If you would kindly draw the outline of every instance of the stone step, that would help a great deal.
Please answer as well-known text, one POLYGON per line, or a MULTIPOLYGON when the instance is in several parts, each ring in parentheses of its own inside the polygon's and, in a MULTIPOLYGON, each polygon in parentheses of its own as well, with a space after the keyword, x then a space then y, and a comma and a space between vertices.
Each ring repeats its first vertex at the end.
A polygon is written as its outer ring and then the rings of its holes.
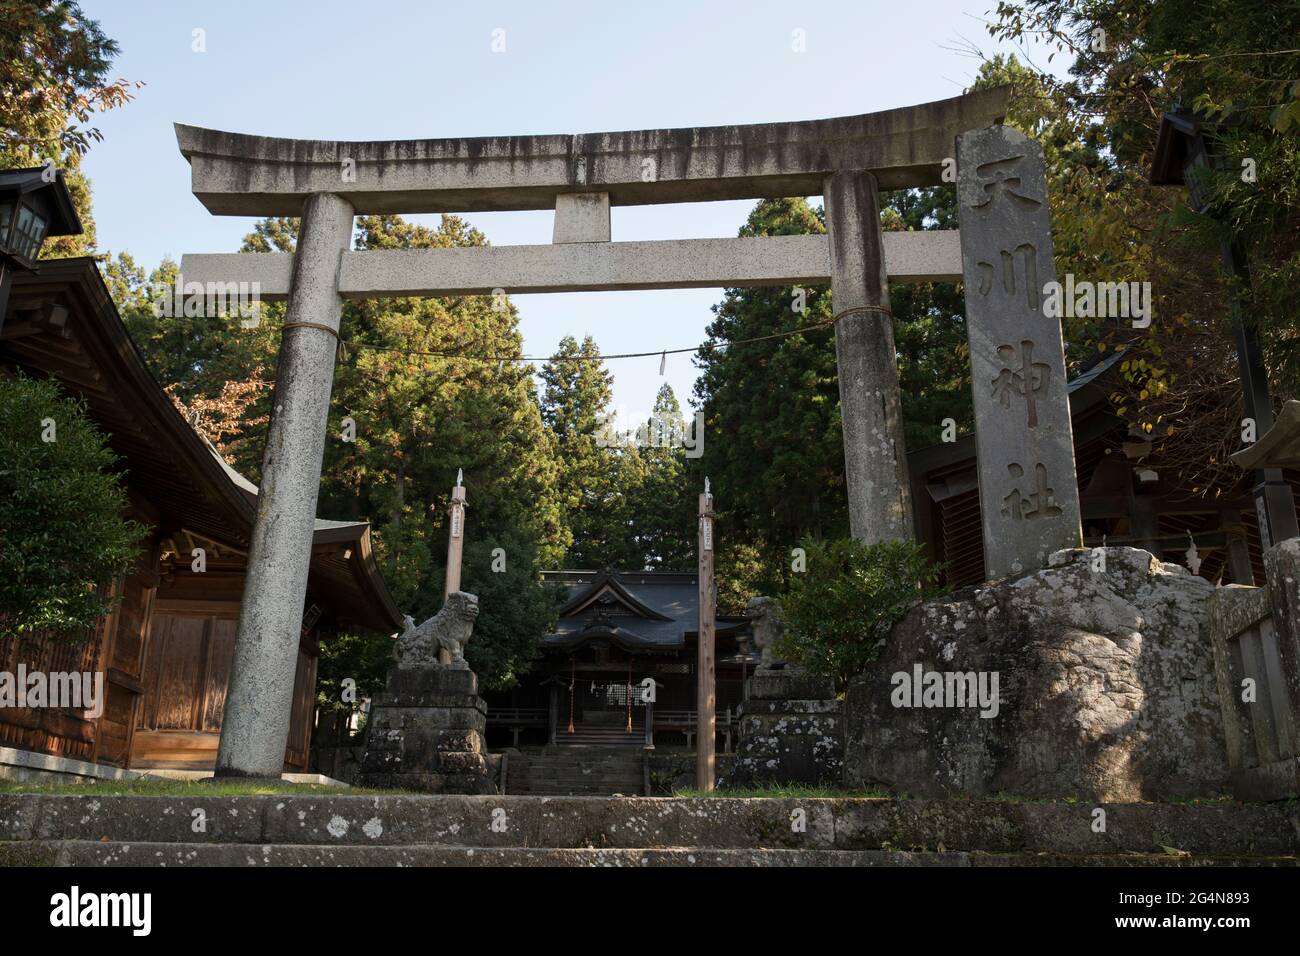
POLYGON ((616 773, 607 771, 585 773, 579 770, 561 770, 535 767, 519 773, 512 771, 507 774, 506 793, 515 794, 577 795, 641 795, 644 787, 644 776, 639 766, 630 772, 616 773))
POLYGON ((616 783, 622 783, 642 780, 642 774, 593 774, 571 773, 552 773, 534 772, 525 777, 515 776, 514 779, 526 782, 559 782, 580 783, 587 782, 594 783, 604 781, 616 783))
POLYGON ((609 866, 624 867, 850 867, 1193 866, 1295 866, 1295 858, 1208 857, 1188 859, 1159 854, 1069 855, 1060 854, 939 852, 913 852, 892 850, 734 849, 661 847, 601 849, 587 848, 453 847, 434 845, 382 846, 342 846, 307 844, 156 843, 124 843, 77 841, 45 841, 27 844, 0 844, 0 865, 168 867, 191 866, 471 866, 490 867, 609 866))
POLYGON ((507 763, 506 792, 512 794, 555 795, 640 795, 644 789, 644 757, 642 751, 616 747, 595 746, 591 747, 555 747, 539 753, 512 753, 507 763))
POLYGON ((1176 858, 1295 857, 1300 851, 1300 808, 1289 804, 1105 804, 1105 831, 1097 832, 1093 804, 1001 800, 930 800, 851 798, 698 798, 384 795, 140 796, 0 794, 0 841, 72 842, 350 846, 364 847, 430 845, 446 847, 632 850, 683 847, 723 850, 831 850, 1083 855, 1154 854, 1176 858))
POLYGON ((642 749, 645 741, 632 735, 605 736, 591 735, 592 736, 557 738, 557 747, 607 747, 612 746, 642 749))
POLYGON ((643 778, 641 774, 631 775, 613 775, 553 774, 535 773, 525 777, 512 775, 512 779, 520 783, 530 783, 534 784, 549 783, 583 784, 610 783, 624 784, 635 781, 640 782, 643 778))
POLYGON ((556 774, 534 773, 525 778, 526 782, 539 783, 553 782, 576 783, 574 784, 603 782, 620 783, 626 783, 630 781, 639 781, 643 778, 641 774, 631 775, 589 774, 556 774))

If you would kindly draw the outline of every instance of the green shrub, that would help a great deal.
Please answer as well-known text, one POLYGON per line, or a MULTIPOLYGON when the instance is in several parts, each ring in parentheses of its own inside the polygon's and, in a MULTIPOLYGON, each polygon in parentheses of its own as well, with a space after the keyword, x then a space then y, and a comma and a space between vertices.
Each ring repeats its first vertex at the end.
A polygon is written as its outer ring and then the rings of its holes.
POLYGON ((19 376, 0 379, 0 638, 47 630, 77 638, 111 608, 110 586, 136 556, 145 527, 124 517, 128 503, 119 475, 110 471, 117 459, 79 401, 61 396, 56 383, 19 376))
MULTIPOLYGON (((395 643, 391 636, 371 633, 342 633, 321 641, 316 682, 317 704, 322 713, 318 730, 338 731, 338 725, 326 723, 326 715, 342 723, 359 709, 361 700, 373 697, 384 690, 389 672, 396 662, 394 655, 395 643), (351 700, 344 700, 347 679, 356 682, 351 700)), ((321 741, 333 743, 333 738, 321 741)))
POLYGON ((777 656, 805 667, 815 673, 834 678, 840 690, 873 661, 891 630, 915 604, 943 592, 937 585, 939 567, 928 561, 914 542, 888 541, 868 546, 855 539, 818 541, 804 540, 807 562, 806 571, 792 576, 791 585, 780 601, 786 630, 775 648, 777 656))

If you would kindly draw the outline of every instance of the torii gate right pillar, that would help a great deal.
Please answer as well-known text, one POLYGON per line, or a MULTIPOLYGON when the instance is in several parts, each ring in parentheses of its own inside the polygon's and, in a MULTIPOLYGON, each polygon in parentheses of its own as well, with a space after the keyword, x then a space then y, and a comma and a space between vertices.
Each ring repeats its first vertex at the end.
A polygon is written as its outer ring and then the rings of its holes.
POLYGON ((832 305, 836 316, 835 339, 851 535, 869 545, 889 539, 912 540, 913 536, 912 510, 894 341, 880 223, 880 210, 876 178, 868 171, 839 171, 827 177, 823 189, 831 255, 832 305))

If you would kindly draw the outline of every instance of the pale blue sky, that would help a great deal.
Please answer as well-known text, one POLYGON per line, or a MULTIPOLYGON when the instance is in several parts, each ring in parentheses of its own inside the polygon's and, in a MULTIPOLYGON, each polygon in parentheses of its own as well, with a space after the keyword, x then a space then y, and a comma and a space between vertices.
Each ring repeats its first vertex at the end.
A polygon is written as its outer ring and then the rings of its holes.
MULTIPOLYGON (((147 83, 127 107, 95 118, 105 138, 86 156, 101 249, 131 252, 144 267, 187 252, 234 251, 254 219, 210 216, 190 193, 189 167, 175 147, 173 121, 255 134, 327 139, 375 139, 580 132, 811 119, 875 111, 958 95, 972 80, 979 60, 952 49, 972 40, 986 54, 1004 49, 989 38, 982 22, 994 0, 921 0, 917 2, 586 2, 507 2, 210 0, 206 2, 82 0, 82 6, 122 48, 112 75, 147 83), (492 32, 505 30, 505 53, 491 52, 492 32), (206 53, 192 52, 194 29, 206 33, 206 53), (805 31, 806 52, 792 50, 795 29, 805 31)), ((592 334, 606 354, 691 346, 701 341, 720 289, 515 296, 528 354, 550 354, 563 334, 592 334)), ((622 240, 734 236, 752 205, 749 201, 614 209, 613 239, 622 240)), ((662 379, 657 358, 614 361, 615 404, 635 416, 647 413, 662 379)), ((494 245, 550 242, 552 212, 468 214, 494 245)), ((666 378, 686 406, 696 373, 687 355, 668 358, 666 378)))

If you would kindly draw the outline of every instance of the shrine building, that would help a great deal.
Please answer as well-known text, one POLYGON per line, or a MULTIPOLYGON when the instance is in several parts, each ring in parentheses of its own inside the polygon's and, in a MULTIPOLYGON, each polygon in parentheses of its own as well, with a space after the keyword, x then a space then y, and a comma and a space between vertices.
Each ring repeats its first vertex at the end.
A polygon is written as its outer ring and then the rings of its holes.
MULTIPOLYGON (((600 571, 562 571, 543 573, 544 581, 561 586, 568 592, 555 631, 543 638, 541 660, 512 690, 484 694, 488 707, 488 741, 492 748, 553 745, 693 747, 696 731, 696 669, 699 616, 698 578, 695 572, 606 570, 600 571)), ((741 648, 750 628, 747 618, 716 615, 716 705, 719 748, 725 753, 734 738, 736 709, 743 697, 744 680, 758 659, 741 648)))

